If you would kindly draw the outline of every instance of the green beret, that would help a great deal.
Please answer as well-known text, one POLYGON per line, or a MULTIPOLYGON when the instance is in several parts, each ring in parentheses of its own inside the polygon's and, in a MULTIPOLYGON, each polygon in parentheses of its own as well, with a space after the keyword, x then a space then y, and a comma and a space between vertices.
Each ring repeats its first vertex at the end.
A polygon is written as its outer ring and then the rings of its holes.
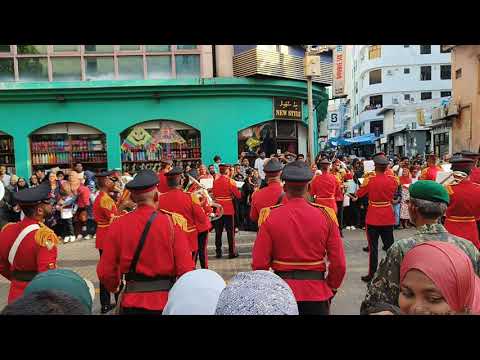
POLYGON ((73 271, 66 269, 56 269, 42 272, 35 276, 25 289, 24 296, 37 291, 50 290, 55 290, 62 291, 75 298, 78 300, 91 312, 93 307, 93 298, 95 294, 92 283, 88 284, 87 281, 73 271))
POLYGON ((436 202, 444 202, 449 205, 449 196, 447 190, 443 186, 438 183, 434 181, 428 180, 420 180, 417 181, 409 187, 409 192, 411 197, 418 199, 426 200, 436 202))

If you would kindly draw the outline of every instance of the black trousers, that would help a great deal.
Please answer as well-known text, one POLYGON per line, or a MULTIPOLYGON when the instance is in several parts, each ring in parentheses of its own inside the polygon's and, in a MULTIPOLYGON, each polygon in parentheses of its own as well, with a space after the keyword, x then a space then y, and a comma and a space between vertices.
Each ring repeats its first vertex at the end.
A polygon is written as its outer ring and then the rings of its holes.
MULTIPOLYGON (((102 307, 107 306, 111 304, 111 297, 110 293, 100 281, 99 289, 100 287, 100 302, 102 307)), ((118 292, 114 294, 115 298, 115 303, 119 302, 118 301, 118 298, 123 288, 123 283, 122 283, 118 292)), ((104 250, 100 249, 99 250, 100 258, 102 255, 103 251, 104 250)))
POLYGON ((140 308, 121 308, 120 313, 120 315, 162 315, 163 311, 161 310, 151 310, 140 308))
POLYGON ((60 219, 61 236, 63 237, 70 236, 74 236, 75 232, 74 234, 73 218, 69 218, 71 219, 60 219))
POLYGON ((394 242, 393 229, 393 225, 387 226, 381 226, 367 225, 367 238, 369 246, 369 276, 373 276, 377 269, 378 265, 378 240, 380 236, 383 243, 383 246, 387 251, 394 242))
POLYGON ((235 210, 234 219, 234 223, 236 227, 240 229, 240 228, 242 224, 240 216, 240 201, 237 199, 233 199, 234 208, 235 210))
POLYGON ((195 266, 196 264, 198 259, 200 260, 200 264, 202 269, 204 269, 208 268, 207 259, 208 258, 207 251, 206 247, 207 247, 208 236, 209 232, 205 231, 206 232, 199 233, 198 236, 198 250, 196 254, 195 261, 195 266))
POLYGON ((337 217, 339 225, 340 232, 342 231, 343 225, 343 199, 342 201, 338 201, 336 202, 337 206, 337 217))
POLYGON ((330 311, 330 305, 329 301, 301 301, 297 302, 299 313, 299 315, 329 315, 330 311))
POLYGON ((216 250, 217 254, 221 254, 222 250, 222 237, 223 229, 226 229, 230 256, 236 252, 234 240, 234 215, 223 215, 222 217, 215 221, 215 242, 216 250))
POLYGON ((360 223, 360 215, 358 206, 356 202, 351 202, 349 206, 344 208, 344 219, 343 219, 346 226, 353 226, 358 227, 360 223))

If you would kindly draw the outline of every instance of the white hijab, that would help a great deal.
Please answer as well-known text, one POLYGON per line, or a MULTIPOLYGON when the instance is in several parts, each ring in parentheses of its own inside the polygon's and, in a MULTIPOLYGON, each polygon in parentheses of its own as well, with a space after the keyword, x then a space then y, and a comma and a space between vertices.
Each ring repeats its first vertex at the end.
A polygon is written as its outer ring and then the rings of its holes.
POLYGON ((207 269, 199 269, 186 273, 180 277, 169 292, 167 303, 162 315, 214 315, 220 294, 226 285, 222 277, 215 272, 207 269))

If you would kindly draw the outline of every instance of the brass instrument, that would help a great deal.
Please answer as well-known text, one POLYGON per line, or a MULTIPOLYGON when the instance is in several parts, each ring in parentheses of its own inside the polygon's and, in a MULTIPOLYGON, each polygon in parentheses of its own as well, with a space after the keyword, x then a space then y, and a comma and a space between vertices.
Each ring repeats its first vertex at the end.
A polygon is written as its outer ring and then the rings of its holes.
POLYGON ((215 214, 210 215, 210 221, 215 221, 222 217, 224 211, 222 205, 214 201, 210 195, 207 188, 204 187, 201 183, 191 176, 187 174, 189 181, 186 187, 187 189, 194 184, 201 188, 192 193, 199 198, 205 198, 209 206, 216 209, 215 214))

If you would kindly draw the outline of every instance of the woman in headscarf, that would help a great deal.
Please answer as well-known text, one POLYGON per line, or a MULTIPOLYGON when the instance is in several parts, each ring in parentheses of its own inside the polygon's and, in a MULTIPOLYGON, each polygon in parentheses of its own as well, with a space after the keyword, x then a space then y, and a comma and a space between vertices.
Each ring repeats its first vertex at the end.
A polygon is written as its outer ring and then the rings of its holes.
POLYGON ((243 272, 239 273, 232 278, 220 295, 216 310, 216 315, 298 315, 298 306, 292 291, 286 282, 274 273, 262 270, 257 271, 243 272))
POLYGON ((400 214, 400 221, 403 228, 408 228, 408 224, 410 219, 408 208, 409 192, 408 188, 412 182, 412 177, 407 163, 407 166, 401 168, 401 176, 399 176, 400 183, 401 187, 401 191, 400 214))
POLYGON ((406 254, 401 265, 400 274, 400 285, 399 306, 402 314, 427 315, 474 314, 480 314, 480 280, 474 271, 471 261, 463 251, 451 243, 435 241, 429 241, 417 245, 406 254))
POLYGON ((168 301, 163 311, 163 315, 214 315, 220 294, 226 285, 222 277, 215 272, 207 269, 198 269, 187 273, 179 278, 171 289, 168 295, 168 301))

